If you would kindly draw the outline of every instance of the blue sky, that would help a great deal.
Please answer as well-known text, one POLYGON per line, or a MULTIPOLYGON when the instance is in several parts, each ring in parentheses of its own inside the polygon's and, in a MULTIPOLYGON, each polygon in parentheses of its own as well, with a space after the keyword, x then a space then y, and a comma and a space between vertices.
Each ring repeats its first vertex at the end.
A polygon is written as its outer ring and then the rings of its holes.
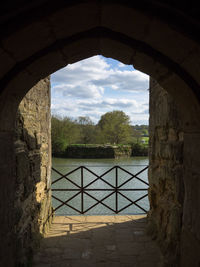
POLYGON ((132 124, 148 124, 149 114, 149 76, 136 70, 130 65, 125 65, 120 62, 110 58, 106 58, 102 56, 95 56, 67 66, 51 75, 51 107, 53 115, 65 116, 73 118, 76 118, 80 116, 89 116, 94 123, 97 123, 101 116, 108 111, 119 110, 123 110, 130 118, 132 124))

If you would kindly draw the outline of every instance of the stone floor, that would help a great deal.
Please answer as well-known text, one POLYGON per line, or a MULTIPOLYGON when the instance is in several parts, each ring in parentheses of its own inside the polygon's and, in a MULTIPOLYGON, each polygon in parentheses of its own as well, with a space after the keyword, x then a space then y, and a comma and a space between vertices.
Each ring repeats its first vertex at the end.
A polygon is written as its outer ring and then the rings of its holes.
POLYGON ((59 216, 55 217, 53 224, 49 232, 42 241, 40 249, 35 253, 33 265, 35 267, 120 267, 156 267, 160 266, 161 255, 157 246, 145 233, 146 220, 145 216, 122 216, 118 215, 116 216, 59 216))

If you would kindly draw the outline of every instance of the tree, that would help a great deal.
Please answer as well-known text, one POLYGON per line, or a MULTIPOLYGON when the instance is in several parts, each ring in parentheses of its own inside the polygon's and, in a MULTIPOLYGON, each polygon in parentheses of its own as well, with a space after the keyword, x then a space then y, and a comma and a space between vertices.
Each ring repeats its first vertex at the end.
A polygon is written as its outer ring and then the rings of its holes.
POLYGON ((52 116, 51 121, 51 130, 52 148, 52 153, 55 154, 59 153, 65 149, 65 141, 62 132, 62 127, 61 118, 57 116, 52 116))
POLYGON ((129 139, 131 135, 130 119, 128 115, 126 115, 123 111, 119 111, 115 110, 115 111, 105 113, 105 114, 101 116, 100 120, 98 123, 98 127, 100 128, 101 132, 102 138, 104 142, 108 142, 112 144, 116 143, 116 144, 128 142, 129 139))
POLYGON ((64 117, 63 122, 62 120, 63 128, 63 135, 68 144, 76 143, 77 141, 80 137, 80 130, 75 120, 74 122, 71 118, 67 117, 64 117))
POLYGON ((94 124, 88 116, 80 116, 78 119, 77 123, 78 123, 80 131, 80 140, 79 142, 84 144, 95 143, 95 126, 94 124))
POLYGON ((137 129, 135 129, 135 126, 131 126, 132 132, 132 141, 138 143, 141 138, 142 134, 140 133, 142 132, 137 129))
POLYGON ((79 138, 80 134, 79 129, 76 123, 71 119, 67 117, 63 118, 63 119, 57 116, 52 116, 51 122, 51 126, 52 146, 52 153, 55 154, 59 154, 64 152, 66 148, 69 144, 76 143, 79 138))

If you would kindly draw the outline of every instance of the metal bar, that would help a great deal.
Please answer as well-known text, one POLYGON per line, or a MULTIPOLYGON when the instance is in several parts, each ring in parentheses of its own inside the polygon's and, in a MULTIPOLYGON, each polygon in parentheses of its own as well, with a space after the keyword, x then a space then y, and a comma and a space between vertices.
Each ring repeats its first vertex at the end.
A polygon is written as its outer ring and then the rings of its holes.
MULTIPOLYGON (((135 205, 139 208, 145 212, 143 213, 147 213, 147 210, 146 210, 136 203, 134 203, 134 205, 135 205)), ((119 210, 119 212, 123 211, 124 210, 130 206, 133 205, 131 202, 130 204, 119 210)))
POLYGON ((144 195, 143 196, 139 198, 134 201, 129 198, 120 192, 118 193, 129 201, 133 203, 135 203, 139 201, 145 197, 149 195, 148 194, 144 195))
MULTIPOLYGON (((80 192, 77 193, 71 197, 67 200, 62 203, 66 203, 67 203, 80 194, 80 192)), ((53 194, 52 196, 53 198, 57 200, 62 202, 62 200, 61 200, 55 196, 53 194)), ((63 205, 64 205, 65 204, 63 204, 63 205)))
POLYGON ((115 202, 116 206, 116 213, 118 213, 118 168, 116 165, 116 179, 115 183, 116 181, 115 186, 116 186, 115 191, 115 198, 116 204, 115 202))
POLYGON ((130 178, 119 186, 119 189, 121 187, 130 181, 134 178, 138 179, 139 180, 145 184, 149 186, 149 184, 138 177, 136 176, 138 175, 145 171, 148 167, 148 166, 134 175, 131 173, 125 170, 119 166, 120 169, 126 172, 132 176, 131 178, 130 178))
POLYGON ((79 210, 72 206, 68 204, 64 204, 73 210, 79 213, 81 213, 79 210))
POLYGON ((148 183, 140 178, 136 176, 135 177, 135 178, 148 186, 149 186, 149 183, 148 183))
POLYGON ((74 209, 71 205, 67 204, 68 202, 77 196, 80 192, 79 192, 72 197, 66 201, 64 202, 58 198, 52 195, 53 198, 62 203, 61 205, 54 209, 54 211, 55 211, 65 205, 71 208, 80 213, 80 211, 75 208, 74 209))
POLYGON ((62 176, 63 177, 61 177, 55 181, 51 183, 54 184, 56 182, 57 182, 62 179, 64 178, 73 184, 77 187, 80 188, 80 186, 74 182, 69 179, 66 175, 64 175, 58 171, 54 169, 54 171, 58 173, 58 174, 62 176))
POLYGON ((86 193, 87 195, 97 201, 97 203, 95 203, 95 204, 91 206, 86 210, 84 211, 86 212, 93 208, 99 204, 101 204, 105 206, 109 209, 115 212, 114 210, 105 204, 101 202, 103 201, 107 198, 114 194, 114 192, 113 192, 111 193, 102 199, 100 200, 98 200, 94 197, 89 194, 86 193))
POLYGON ((99 204, 101 204, 115 213, 115 210, 109 207, 109 206, 102 202, 103 201, 107 198, 111 196, 111 195, 115 193, 113 192, 109 194, 109 195, 105 197, 101 200, 99 200, 94 197, 86 192, 85 193, 85 194, 92 198, 96 201, 98 202, 96 203, 89 208, 84 212, 86 212, 93 208, 94 207, 99 204))
MULTIPOLYGON (((118 187, 118 191, 146 191, 149 189, 147 188, 141 188, 133 189, 127 188, 123 189, 122 187, 122 189, 118 187)), ((83 188, 84 193, 86 191, 115 191, 115 187, 114 189, 104 189, 106 188, 98 189, 94 188, 93 190, 93 188, 91 189, 83 188)), ((79 191, 82 189, 64 189, 60 188, 62 189, 51 189, 51 191, 70 191, 68 192, 73 191, 79 191)))
POLYGON ((130 178, 122 184, 121 183, 120 188, 122 186, 134 178, 138 179, 140 181, 145 184, 149 186, 149 184, 143 180, 138 177, 137 176, 143 172, 147 169, 148 169, 148 166, 143 169, 137 173, 135 175, 127 171, 119 166, 120 169, 132 176, 131 178, 130 178))
POLYGON ((149 188, 120 188, 126 184, 134 178, 138 180, 148 186, 149 184, 137 176, 146 170, 149 167, 147 166, 143 169, 135 174, 135 175, 130 172, 119 166, 114 166, 102 174, 98 175, 86 167, 84 166, 79 166, 79 167, 71 171, 64 175, 54 168, 51 169, 62 176, 56 180, 52 182, 52 185, 57 182, 64 178, 71 183, 77 187, 70 189, 69 188, 63 189, 65 188, 52 188, 52 191, 56 191, 77 192, 74 196, 70 197, 68 200, 64 201, 52 195, 53 198, 62 203, 62 204, 58 206, 53 210, 55 211, 65 205, 77 212, 83 214, 87 212, 99 204, 103 205, 105 207, 115 213, 118 213, 122 211, 132 205, 136 206, 146 213, 147 211, 138 204, 137 202, 149 195, 146 194, 133 202, 130 198, 120 192, 133 191, 147 191, 149 188), (81 186, 70 180, 67 176, 72 173, 73 173, 80 169, 81 171, 81 186), (81 211, 72 206, 67 203, 74 198, 79 195, 81 193, 81 211), (115 169, 115 186, 114 186, 101 177, 104 176, 110 172, 115 169), (84 187, 84 169, 96 177, 98 177, 84 187), (84 194, 85 194, 96 201, 96 203, 88 208, 84 212, 84 194), (132 176, 119 186, 119 173, 118 168, 132 176), (110 186, 112 188, 87 188, 91 185, 94 184, 98 179, 110 186), (118 194, 119 194, 131 203, 124 207, 119 210, 118 204, 118 194), (93 191, 96 192, 100 191, 105 192, 112 192, 100 200, 88 193, 93 191), (115 210, 108 206, 107 204, 103 203, 103 201, 110 197, 110 196, 115 194, 115 210))
POLYGON ((56 172, 60 175, 61 175, 63 176, 59 178, 52 182, 52 184, 53 184, 66 176, 67 176, 81 168, 81 166, 79 166, 79 167, 69 172, 64 175, 54 168, 52 166, 52 170, 56 172))
POLYGON ((129 188, 125 189, 127 188, 123 189, 122 187, 122 189, 118 187, 118 191, 147 191, 148 189, 149 188, 144 188, 130 189, 129 188))
MULTIPOLYGON (((96 167, 94 168, 99 167, 105 167, 109 168, 111 166, 107 165, 81 165, 84 167, 89 167, 87 168, 92 167, 96 167)), ((138 164, 130 165, 123 164, 119 166, 126 167, 134 167, 132 166, 136 167, 134 166, 139 167, 145 167, 149 165, 142 165, 138 164)), ((79 165, 75 164, 67 165, 63 164, 59 164, 59 167, 80 167, 79 165)), ((53 166, 52 168, 54 168, 53 166)))
POLYGON ((145 195, 134 201, 133 201, 126 196, 125 196, 121 193, 119 191, 119 194, 132 203, 130 203, 130 204, 125 207, 121 209, 120 209, 119 213, 120 212, 130 206, 134 204, 135 205, 144 211, 146 212, 148 212, 144 209, 139 205, 136 203, 147 196, 149 195, 147 194, 145 195))
POLYGON ((124 210, 130 206, 133 205, 137 206, 139 208, 145 212, 143 213, 147 213, 147 210, 146 210, 136 203, 131 204, 133 203, 130 203, 130 204, 119 210, 119 212, 123 211, 124 210))
POLYGON ((140 178, 135 175, 134 175, 122 184, 118 187, 121 187, 130 181, 135 178, 136 179, 148 186, 149 186, 149 184, 140 178))
POLYGON ((88 184, 88 185, 85 186, 85 188, 89 186, 93 183, 97 181, 99 179, 106 183, 107 184, 111 187, 113 188, 115 187, 101 177, 105 175, 114 169, 115 167, 116 166, 113 167, 104 173, 100 176, 96 174, 92 171, 90 170, 86 167, 84 167, 84 168, 98 178, 96 179, 88 184))
POLYGON ((83 193, 84 195, 83 188, 83 167, 81 167, 81 212, 83 215, 84 211, 84 196, 83 193))
MULTIPOLYGON (((120 169, 127 173, 131 175, 133 175, 133 173, 131 173, 120 166, 118 166, 120 169)), ((145 168, 141 170, 137 173, 135 174, 138 175, 147 169, 148 169, 149 166, 146 166, 145 168)))

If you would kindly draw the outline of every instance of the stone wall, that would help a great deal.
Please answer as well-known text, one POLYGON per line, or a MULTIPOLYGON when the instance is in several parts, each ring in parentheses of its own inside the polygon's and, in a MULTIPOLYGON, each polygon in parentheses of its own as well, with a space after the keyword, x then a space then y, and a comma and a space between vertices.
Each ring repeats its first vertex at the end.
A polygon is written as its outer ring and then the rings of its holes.
POLYGON ((164 256, 164 266, 178 266, 180 255, 180 240, 182 221, 184 195, 183 174, 183 148, 184 140, 182 120, 177 108, 176 104, 165 90, 159 86, 157 82, 151 79, 150 84, 150 140, 149 157, 150 161, 149 176, 150 190, 149 188, 150 210, 148 215, 149 219, 149 225, 148 229, 153 236, 158 241, 164 256))
POLYGON ((50 138, 51 134, 50 130, 50 121, 51 117, 50 112, 50 81, 48 77, 47 79, 42 80, 29 91, 20 104, 17 114, 15 136, 15 148, 16 162, 15 205, 14 209, 15 211, 15 233, 17 241, 16 245, 17 261, 18 266, 28 266, 33 250, 39 243, 40 238, 47 229, 52 217, 48 219, 51 212, 51 194, 50 190, 51 168, 51 147, 50 138))
POLYGON ((191 266, 196 267, 200 267, 200 158, 199 154, 200 150, 200 131, 194 131, 192 132, 185 132, 184 135, 184 181, 185 193, 183 209, 183 214, 181 234, 181 243, 180 241, 181 249, 181 258, 180 267, 186 267, 191 266))
POLYGON ((132 152, 131 146, 124 145, 122 146, 102 145, 89 145, 85 144, 87 145, 69 145, 66 149, 62 154, 57 154, 53 155, 56 157, 73 158, 115 158, 126 157, 130 157, 132 152))

